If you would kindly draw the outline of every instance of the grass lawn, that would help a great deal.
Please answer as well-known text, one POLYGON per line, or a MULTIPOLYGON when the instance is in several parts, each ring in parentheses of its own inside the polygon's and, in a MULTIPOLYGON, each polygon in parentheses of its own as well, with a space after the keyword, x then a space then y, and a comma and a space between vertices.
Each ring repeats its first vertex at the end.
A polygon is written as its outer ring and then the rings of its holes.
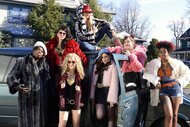
POLYGON ((190 84, 189 84, 184 88, 190 88, 190 84))

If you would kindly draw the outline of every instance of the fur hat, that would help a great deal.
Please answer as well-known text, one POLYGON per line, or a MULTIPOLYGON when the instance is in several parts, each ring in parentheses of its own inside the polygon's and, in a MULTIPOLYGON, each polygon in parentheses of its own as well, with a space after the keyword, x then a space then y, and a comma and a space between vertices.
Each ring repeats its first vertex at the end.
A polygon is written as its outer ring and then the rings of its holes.
POLYGON ((34 46, 35 47, 39 46, 43 48, 45 55, 47 55, 47 49, 44 43, 40 41, 37 41, 34 46))
POLYGON ((83 5, 83 10, 82 11, 83 13, 87 12, 92 13, 93 12, 89 5, 83 5))

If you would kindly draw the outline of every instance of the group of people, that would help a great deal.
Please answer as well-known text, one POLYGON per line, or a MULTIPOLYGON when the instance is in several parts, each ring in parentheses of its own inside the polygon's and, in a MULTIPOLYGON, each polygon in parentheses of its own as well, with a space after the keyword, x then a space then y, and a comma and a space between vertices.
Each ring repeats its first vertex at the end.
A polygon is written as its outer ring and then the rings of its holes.
POLYGON ((10 93, 14 94, 18 91, 19 93, 18 106, 18 114, 19 112, 18 123, 18 127, 43 127, 47 126, 47 122, 51 116, 51 111, 47 111, 47 104, 51 106, 57 103, 58 112, 59 121, 58 123, 58 127, 66 127, 70 111, 72 114, 72 121, 73 127, 80 127, 80 120, 81 108, 84 104, 82 102, 82 94, 83 80, 85 76, 85 70, 88 61, 86 55, 82 52, 85 51, 100 50, 96 59, 95 60, 91 83, 90 100, 93 105, 95 105, 95 116, 101 125, 107 116, 107 127, 116 127, 116 110, 119 99, 119 86, 117 69, 112 56, 112 53, 121 53, 126 55, 129 57, 129 61, 125 61, 122 66, 123 78, 128 83, 132 82, 136 83, 137 77, 136 73, 143 74, 143 78, 154 84, 155 89, 151 89, 151 104, 156 107, 160 99, 165 115, 165 127, 175 127, 177 124, 177 115, 180 103, 182 102, 182 92, 183 88, 188 82, 189 68, 186 66, 179 60, 170 57, 170 53, 174 50, 174 46, 172 42, 163 41, 157 43, 157 47, 159 50, 159 58, 153 60, 146 64, 144 69, 146 58, 146 48, 135 44, 135 40, 133 35, 127 36, 120 42, 117 36, 115 29, 111 24, 104 20, 94 18, 93 15, 92 10, 89 5, 81 4, 77 9, 78 20, 75 25, 77 40, 76 42, 73 38, 68 27, 62 25, 56 32, 55 37, 50 40, 45 44, 43 42, 37 41, 34 46, 31 54, 17 59, 17 61, 7 78, 7 83, 9 86, 10 93), (105 34, 115 43, 116 47, 107 47, 102 49, 96 45, 102 39, 105 34))

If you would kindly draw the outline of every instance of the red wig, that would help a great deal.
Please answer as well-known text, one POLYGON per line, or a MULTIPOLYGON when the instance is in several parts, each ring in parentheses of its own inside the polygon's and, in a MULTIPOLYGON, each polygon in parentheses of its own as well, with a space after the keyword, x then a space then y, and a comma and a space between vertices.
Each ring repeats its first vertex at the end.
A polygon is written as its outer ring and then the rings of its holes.
POLYGON ((156 46, 158 49, 162 48, 166 48, 169 53, 172 53, 170 52, 175 51, 176 47, 175 46, 172 42, 166 41, 161 41, 157 43, 156 46))

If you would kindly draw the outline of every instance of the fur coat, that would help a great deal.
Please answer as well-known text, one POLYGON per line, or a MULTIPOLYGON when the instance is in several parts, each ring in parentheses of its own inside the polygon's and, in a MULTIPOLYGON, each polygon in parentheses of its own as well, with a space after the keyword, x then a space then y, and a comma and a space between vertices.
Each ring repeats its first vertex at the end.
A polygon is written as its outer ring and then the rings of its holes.
POLYGON ((8 73, 7 82, 11 94, 15 94, 17 91, 17 89, 20 84, 23 84, 29 88, 29 92, 27 93, 23 93, 19 92, 18 95, 18 127, 46 127, 45 123, 46 119, 45 120, 46 112, 46 84, 50 77, 49 74, 49 69, 48 65, 45 60, 45 58, 41 58, 36 64, 33 59, 32 55, 26 55, 28 56, 18 58, 13 68, 9 74, 8 73))
MULTIPOLYGON (((188 67, 181 61, 170 57, 169 60, 169 62, 172 68, 173 68, 172 73, 171 79, 172 78, 173 78, 180 84, 182 92, 183 90, 183 88, 189 83, 189 79, 190 71, 188 67)), ((155 86, 157 85, 160 79, 157 74, 158 70, 161 66, 161 59, 159 58, 151 60, 147 65, 146 65, 144 73, 143 78, 147 80, 153 84, 155 86)), ((150 104, 153 106, 157 106, 159 102, 159 89, 151 89, 150 92, 150 104)), ((182 100, 181 104, 183 102, 183 98, 182 100)))
MULTIPOLYGON (((129 56, 128 56, 129 58, 129 62, 125 61, 124 62, 122 68, 122 72, 140 72, 144 69, 144 65, 147 57, 146 56, 146 51, 147 51, 145 47, 140 45, 135 45, 135 48, 131 51, 129 56)), ((122 48, 124 47, 120 46, 115 46, 117 47, 107 47, 107 49, 111 52, 118 53, 122 53, 122 48)))
MULTIPOLYGON (((58 67, 60 66, 61 60, 60 62, 60 57, 59 55, 55 50, 56 47, 58 42, 57 41, 55 36, 54 38, 49 41, 46 45, 48 52, 47 56, 46 56, 48 63, 50 67, 50 71, 52 78, 54 78, 58 67)), ((65 56, 70 53, 75 53, 81 58, 82 62, 85 65, 83 66, 87 65, 87 58, 85 54, 83 53, 79 47, 79 45, 74 39, 70 39, 72 40, 67 41, 65 45, 64 46, 64 51, 61 57, 62 57, 62 60, 64 60, 65 56)))
MULTIPOLYGON (((109 87, 108 97, 107 98, 107 102, 119 103, 118 102, 118 94, 119 90, 118 77, 116 66, 114 63, 113 61, 111 65, 109 65, 108 69, 104 71, 103 80, 103 84, 105 87, 109 87)), ((98 78, 98 74, 95 74, 96 69, 96 65, 95 64, 94 69, 92 79, 91 87, 90 98, 94 98, 95 92, 96 87, 98 78)))

